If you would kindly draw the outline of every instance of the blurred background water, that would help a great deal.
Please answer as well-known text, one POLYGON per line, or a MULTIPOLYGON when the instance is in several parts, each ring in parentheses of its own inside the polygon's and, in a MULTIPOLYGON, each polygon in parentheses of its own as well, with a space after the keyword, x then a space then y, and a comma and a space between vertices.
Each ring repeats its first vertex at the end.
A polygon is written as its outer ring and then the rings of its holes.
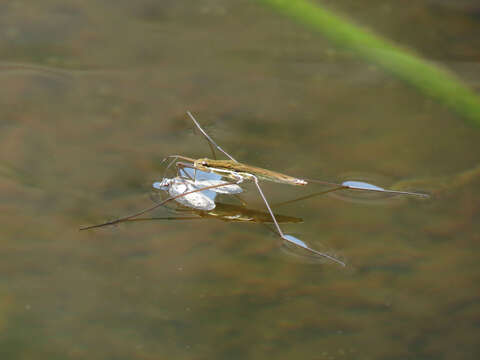
MULTIPOLYGON (((478 253, 480 241, 479 129, 466 123, 459 115, 419 93, 412 87, 264 5, 245 0, 163 0, 111 1, 19 0, 0 3, 0 222, 0 353, 2 359, 354 359, 476 359, 479 355, 480 310, 478 253), (150 206, 151 185, 162 177, 161 158, 175 153, 197 158, 211 155, 205 140, 193 133, 186 111, 192 111, 214 139, 240 161, 297 176, 327 180, 364 179, 380 186, 426 191, 434 195, 430 200, 399 199, 373 201, 344 194, 321 196, 277 208, 279 213, 304 220, 282 225, 283 229, 316 249, 327 250, 348 262, 345 269, 333 263, 311 263, 282 250, 279 238, 260 225, 209 220, 136 222, 79 233, 79 226, 105 221, 150 206)), ((477 91, 480 83, 480 7, 475 1, 423 0, 405 2, 335 0, 320 4, 448 69, 477 91)), ((262 187, 273 204, 322 190, 314 185, 302 189, 267 183, 262 187)), ((247 198, 252 208, 265 210, 253 188, 248 188, 247 198)), ((151 215, 170 215, 165 208, 151 215)))

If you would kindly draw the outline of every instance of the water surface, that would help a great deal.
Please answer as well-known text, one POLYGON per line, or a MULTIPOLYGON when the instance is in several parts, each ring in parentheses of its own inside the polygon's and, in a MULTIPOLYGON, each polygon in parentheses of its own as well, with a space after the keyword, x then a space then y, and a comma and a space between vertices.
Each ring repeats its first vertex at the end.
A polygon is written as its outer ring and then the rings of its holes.
MULTIPOLYGON (((91 1, 73 2, 49 1, 14 1, 1 5, 0 172, 1 221, 0 344, 2 359, 335 359, 473 359, 479 356, 480 299, 479 294, 480 194, 477 174, 480 130, 467 125, 461 118, 399 81, 254 1, 91 1), (431 192, 431 200, 359 198, 353 194, 321 196, 275 208, 281 214, 304 220, 281 225, 285 232, 315 248, 343 258, 348 267, 309 261, 284 250, 279 238, 259 224, 204 220, 134 222, 80 233, 78 227, 111 219, 151 206, 152 182, 160 180, 164 170, 159 161, 166 155, 211 156, 206 141, 193 133, 186 111, 191 110, 215 140, 240 161, 297 176, 335 181, 366 181, 381 187, 431 192)), ((472 86, 478 89, 479 28, 478 7, 469 1, 417 1, 408 4, 369 0, 324 2, 351 19, 451 69, 472 86)), ((300 188, 268 183, 262 186, 272 204, 324 190, 316 185, 300 188)), ((265 210, 254 188, 246 186, 249 208, 265 210)), ((171 216, 171 210, 161 209, 151 216, 171 216)))

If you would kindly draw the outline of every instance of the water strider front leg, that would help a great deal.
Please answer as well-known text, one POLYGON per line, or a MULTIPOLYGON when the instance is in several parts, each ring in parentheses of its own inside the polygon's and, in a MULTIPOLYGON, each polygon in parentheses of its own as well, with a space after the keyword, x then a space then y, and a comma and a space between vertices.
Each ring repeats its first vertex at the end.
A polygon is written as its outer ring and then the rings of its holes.
POLYGON ((182 162, 178 162, 175 164, 177 168, 177 175, 180 176, 180 172, 182 171, 186 178, 187 178, 195 182, 196 180, 196 173, 197 169, 194 165, 187 163, 182 162), (194 170, 194 177, 192 178, 185 170, 185 168, 190 168, 194 170))
POLYGON ((166 177, 166 175, 171 166, 174 164, 177 166, 177 176, 180 176, 178 166, 177 164, 187 164, 182 162, 177 162, 178 159, 189 161, 193 163, 196 160, 180 155, 171 155, 166 157, 159 163, 162 164, 168 160, 168 159, 172 159, 168 164, 164 170, 163 179, 167 178, 166 177))
MULTIPOLYGON (((211 173, 219 172, 221 173, 228 174, 229 177, 235 181, 233 182, 225 182, 225 193, 227 193, 236 196, 237 192, 242 192, 242 191, 239 185, 237 188, 233 188, 234 190, 231 189, 233 186, 241 184, 245 179, 245 177, 233 171, 221 169, 202 168, 201 172, 202 171, 207 171, 211 173), (227 188, 231 188, 228 190, 227 192, 227 188)), ((200 170, 194 165, 186 163, 181 162, 177 162, 176 166, 179 169, 178 172, 183 172, 189 179, 195 183, 197 183, 196 176, 196 170, 200 170), (183 168, 191 168, 195 171, 193 179, 183 168)), ((198 180, 198 182, 203 182, 203 180, 198 180)), ((244 203, 241 199, 240 202, 244 203)), ((210 181, 215 181, 214 179, 210 181)), ((216 191, 219 192, 223 191, 216 191)))

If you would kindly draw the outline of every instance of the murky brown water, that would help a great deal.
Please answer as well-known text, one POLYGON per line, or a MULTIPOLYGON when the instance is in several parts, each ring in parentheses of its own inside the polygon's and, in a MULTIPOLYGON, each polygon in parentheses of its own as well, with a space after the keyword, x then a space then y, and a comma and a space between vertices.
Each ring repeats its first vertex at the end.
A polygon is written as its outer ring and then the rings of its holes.
MULTIPOLYGON (((364 63, 280 15, 252 1, 45 1, 10 1, 0 5, 0 197, 1 216, 0 349, 2 359, 438 359, 476 359, 480 353, 480 298, 479 294, 480 202, 478 161, 480 130, 467 125, 461 118, 378 69, 364 63), (345 196, 322 196, 277 208, 277 213, 303 219, 303 223, 282 224, 282 228, 316 248, 337 254, 349 264, 345 269, 331 263, 311 263, 282 250, 279 239, 261 225, 206 220, 137 222, 80 233, 78 227, 110 219, 150 206, 151 183, 162 178, 161 160, 165 155, 210 156, 206 142, 193 132, 185 111, 191 110, 217 141, 241 161, 299 176, 336 181, 359 176, 382 186, 397 186, 434 193, 432 200, 355 201, 345 196)), ((479 7, 472 1, 415 1, 408 5, 373 0, 325 2, 356 21, 456 71, 474 89, 479 85, 479 7)), ((263 190, 274 204, 323 189, 316 186, 300 189, 266 183, 263 190)), ((252 187, 248 190, 249 207, 264 210, 252 187)), ((165 208, 151 215, 172 216, 165 208)))

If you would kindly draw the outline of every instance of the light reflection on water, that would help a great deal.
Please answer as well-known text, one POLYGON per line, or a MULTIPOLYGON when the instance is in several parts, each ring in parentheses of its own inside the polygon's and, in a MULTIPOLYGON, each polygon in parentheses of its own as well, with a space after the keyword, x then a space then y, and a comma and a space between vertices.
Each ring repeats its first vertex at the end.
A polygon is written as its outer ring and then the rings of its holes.
MULTIPOLYGON (((444 358, 467 359, 478 357, 479 197, 478 188, 478 131, 465 125, 458 117, 414 92, 393 78, 337 50, 320 38, 251 2, 202 1, 189 3, 140 1, 116 3, 115 11, 106 3, 90 1, 73 4, 52 0, 47 3, 27 2, 2 6, 8 25, 0 43, 9 62, 0 67, 1 88, 0 93, 0 190, 2 213, 2 252, 0 292, 0 320, 2 359, 210 358, 307 358, 329 359, 444 358), (243 162, 297 176, 339 181, 362 180, 382 187, 426 191, 434 195, 432 200, 399 199, 353 203, 331 196, 320 196, 274 209, 304 222, 282 224, 286 232, 320 250, 332 250, 347 260, 347 270, 327 263, 306 264, 282 253, 277 236, 254 222, 190 221, 155 221, 133 222, 86 233, 77 231, 80 224, 101 222, 149 206, 151 185, 163 176, 160 161, 165 155, 208 156, 208 145, 192 132, 185 110, 192 110, 216 141, 243 162), (365 177, 343 177, 350 169, 358 169, 365 177)), ((391 12, 363 1, 360 14, 357 2, 343 1, 335 5, 356 18, 380 32, 437 60, 458 58, 469 62, 477 48, 460 40, 476 28, 469 14, 441 12, 438 18, 429 17, 429 1, 396 8, 391 12), (437 38, 435 28, 448 29, 451 39, 437 38)), ((278 204, 323 188, 299 189, 272 184, 263 186, 268 199, 278 204)), ((254 191, 245 193, 253 210, 265 209, 254 191)), ((161 209, 151 216, 171 216, 171 210, 161 209)))

